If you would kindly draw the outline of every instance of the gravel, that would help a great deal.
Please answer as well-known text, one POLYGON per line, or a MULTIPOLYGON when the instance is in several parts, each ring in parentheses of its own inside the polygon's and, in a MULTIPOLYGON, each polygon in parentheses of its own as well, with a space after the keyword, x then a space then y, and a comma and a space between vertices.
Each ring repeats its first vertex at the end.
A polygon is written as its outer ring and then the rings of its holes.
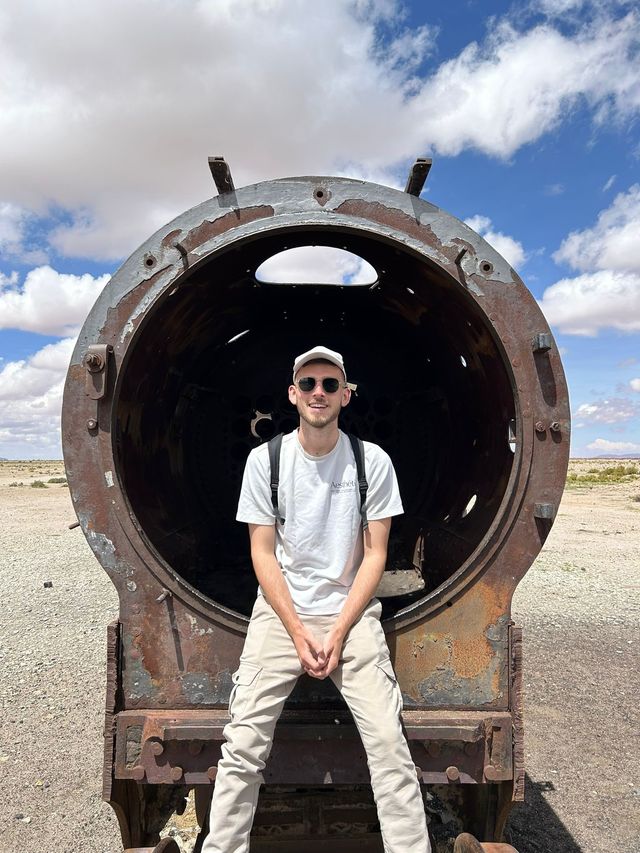
MULTIPOLYGON (((640 489, 636 484, 568 490, 546 547, 517 590, 513 605, 514 622, 524 627, 527 801, 513 810, 508 827, 511 842, 522 853, 579 853, 640 853, 640 765, 638 720, 640 625, 640 504, 632 499, 640 489)), ((0 819, 4 830, 0 838, 0 853, 82 853, 121 853, 120 835, 115 814, 101 800, 102 736, 105 675, 105 627, 117 614, 117 594, 78 530, 66 529, 75 518, 66 486, 30 489, 29 481, 61 475, 60 463, 41 463, 30 470, 0 463, 0 576, 3 592, 0 627, 2 734, 0 742, 0 819), (25 486, 9 487, 11 481, 23 481, 25 486)))

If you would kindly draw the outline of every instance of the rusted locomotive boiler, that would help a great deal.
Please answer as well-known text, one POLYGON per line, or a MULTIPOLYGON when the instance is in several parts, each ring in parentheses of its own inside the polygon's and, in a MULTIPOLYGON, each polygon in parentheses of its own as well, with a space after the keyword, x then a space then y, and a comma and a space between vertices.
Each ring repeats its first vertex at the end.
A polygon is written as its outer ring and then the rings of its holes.
MULTIPOLYGON (((523 798, 524 768, 521 693, 521 633, 511 620, 511 596, 545 541, 562 494, 570 446, 568 396, 558 350, 536 302, 509 264, 468 226, 418 196, 430 163, 417 161, 404 191, 338 177, 296 177, 236 189, 223 159, 209 162, 220 193, 161 228, 124 263, 105 288, 83 327, 69 369, 64 395, 63 442, 69 485, 81 528, 120 595, 119 619, 109 626, 103 794, 118 815, 125 850, 178 850, 174 841, 159 839, 164 818, 189 789, 195 789, 199 823, 206 820, 232 685, 256 588, 245 527, 234 520, 244 462, 251 447, 297 424, 286 394, 293 354, 319 342, 342 352, 358 391, 342 415, 342 428, 381 445, 394 460, 406 512, 392 526, 387 568, 380 592, 385 630, 404 699, 404 724, 424 794, 435 851, 452 849, 438 809, 444 804, 456 817, 452 827, 499 842, 510 806, 523 798), (264 283, 255 277, 262 262, 284 250, 312 244, 346 249, 371 263, 378 277, 368 285, 264 283)), ((252 838, 252 851, 381 850, 363 750, 346 708, 332 684, 301 677, 276 731, 252 838)))

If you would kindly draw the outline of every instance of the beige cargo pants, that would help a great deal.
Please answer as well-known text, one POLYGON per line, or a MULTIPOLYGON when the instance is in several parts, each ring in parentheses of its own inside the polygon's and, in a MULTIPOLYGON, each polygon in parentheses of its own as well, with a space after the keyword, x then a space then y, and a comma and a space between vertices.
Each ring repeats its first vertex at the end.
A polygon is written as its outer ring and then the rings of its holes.
MULTIPOLYGON (((257 596, 238 670, 234 675, 230 706, 231 722, 223 729, 226 742, 222 748, 210 813, 210 832, 202 848, 202 853, 247 853, 263 770, 271 748, 275 726, 285 702, 302 671, 294 645, 278 616, 262 596, 257 596)), ((383 630, 380 623, 381 604, 374 599, 348 633, 344 643, 340 663, 330 677, 341 693, 351 711, 365 748, 386 853, 430 853, 424 809, 415 769, 401 726, 402 696, 393 671, 383 630)), ((304 621, 319 639, 329 630, 335 617, 304 617, 304 621)))

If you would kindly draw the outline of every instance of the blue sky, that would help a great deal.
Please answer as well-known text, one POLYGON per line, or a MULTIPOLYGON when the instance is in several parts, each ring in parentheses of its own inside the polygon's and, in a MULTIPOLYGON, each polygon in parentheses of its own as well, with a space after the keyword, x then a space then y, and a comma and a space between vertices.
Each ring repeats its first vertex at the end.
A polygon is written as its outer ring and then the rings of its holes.
POLYGON ((540 303, 562 349, 573 409, 572 456, 640 453, 640 16, 635 3, 544 0, 534 3, 485 2, 401 3, 396 0, 138 0, 88 0, 80 6, 68 1, 9 0, 0 15, 0 458, 60 458, 61 388, 76 335, 93 301, 119 263, 159 226, 213 193, 206 156, 224 153, 239 185, 294 174, 343 174, 403 187, 409 165, 416 156, 432 156, 435 162, 423 196, 474 226, 513 264, 540 303))

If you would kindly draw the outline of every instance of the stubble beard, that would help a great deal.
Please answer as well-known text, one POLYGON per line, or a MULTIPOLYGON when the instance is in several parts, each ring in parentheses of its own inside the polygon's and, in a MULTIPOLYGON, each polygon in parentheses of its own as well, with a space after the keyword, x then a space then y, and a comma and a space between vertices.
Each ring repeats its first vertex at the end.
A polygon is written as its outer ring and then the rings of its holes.
POLYGON ((337 420, 341 410, 333 411, 332 409, 328 409, 321 414, 316 411, 315 416, 310 416, 303 406, 298 406, 298 412, 301 419, 308 425, 313 428, 321 429, 329 425, 337 420))

